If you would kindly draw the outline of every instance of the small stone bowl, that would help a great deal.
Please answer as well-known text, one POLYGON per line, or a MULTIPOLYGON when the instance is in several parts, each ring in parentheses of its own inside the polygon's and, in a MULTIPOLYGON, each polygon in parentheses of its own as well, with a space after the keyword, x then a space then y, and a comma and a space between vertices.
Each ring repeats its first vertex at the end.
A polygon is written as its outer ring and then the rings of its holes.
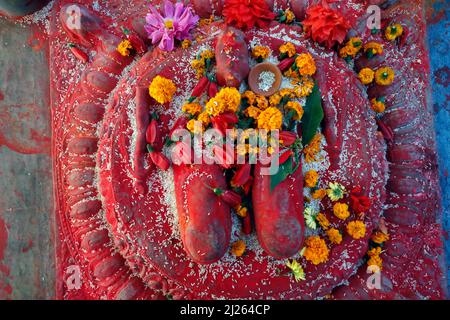
POLYGON ((281 86, 282 74, 279 68, 274 64, 268 62, 264 62, 256 65, 251 70, 249 74, 248 81, 249 86, 252 91, 258 95, 267 97, 272 95, 276 93, 281 86), (264 84, 264 80, 260 80, 260 75, 265 72, 272 73, 274 76, 271 80, 269 76, 267 80, 268 82, 264 84))

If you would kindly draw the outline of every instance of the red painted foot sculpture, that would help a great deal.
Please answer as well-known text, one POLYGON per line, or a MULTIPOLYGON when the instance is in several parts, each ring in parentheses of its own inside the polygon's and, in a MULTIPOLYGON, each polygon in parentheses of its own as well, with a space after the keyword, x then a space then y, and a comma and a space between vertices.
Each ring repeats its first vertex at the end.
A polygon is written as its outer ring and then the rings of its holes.
POLYGON ((314 299, 318 298, 435 299, 445 297, 444 276, 441 267, 442 246, 436 164, 432 124, 427 102, 428 69, 421 1, 400 1, 384 4, 380 28, 368 29, 366 7, 375 1, 322 1, 252 1, 246 5, 234 0, 212 1, 195 0, 191 6, 166 2, 156 8, 138 0, 132 9, 121 1, 110 1, 107 8, 57 1, 51 25, 52 87, 55 181, 57 193, 59 244, 59 298, 139 299, 190 298, 314 299), (72 287, 73 270, 80 271, 82 288, 72 287))

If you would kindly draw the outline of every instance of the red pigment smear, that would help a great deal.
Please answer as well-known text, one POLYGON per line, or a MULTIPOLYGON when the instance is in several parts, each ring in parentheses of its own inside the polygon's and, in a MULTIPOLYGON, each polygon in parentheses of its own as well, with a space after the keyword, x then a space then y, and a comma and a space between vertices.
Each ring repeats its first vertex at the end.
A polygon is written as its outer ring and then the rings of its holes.
POLYGON ((4 95, 0 90, 0 101, 4 100, 4 95))
POLYGON ((43 49, 45 46, 47 42, 47 38, 46 37, 42 32, 36 31, 27 39, 27 41, 28 45, 35 51, 39 51, 43 49))
POLYGON ((0 219, 0 260, 1 262, 4 258, 4 253, 7 246, 8 235, 8 231, 7 230, 6 225, 2 219, 0 219))

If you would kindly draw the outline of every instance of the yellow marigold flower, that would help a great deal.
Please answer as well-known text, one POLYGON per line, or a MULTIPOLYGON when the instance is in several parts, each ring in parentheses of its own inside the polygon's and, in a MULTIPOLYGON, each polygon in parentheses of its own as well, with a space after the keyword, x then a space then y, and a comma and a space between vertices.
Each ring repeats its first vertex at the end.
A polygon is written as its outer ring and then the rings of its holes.
POLYGON ((346 45, 351 46, 360 50, 362 46, 362 43, 361 38, 355 37, 351 37, 347 43, 346 44, 346 45))
POLYGON ((293 114, 292 119, 295 120, 301 120, 302 116, 303 118, 304 111, 300 103, 296 101, 290 101, 285 105, 285 109, 293 111, 293 114))
POLYGON ((351 46, 344 46, 339 50, 339 54, 341 58, 353 57, 356 53, 354 48, 351 46))
POLYGON ((225 107, 223 103, 217 99, 216 98, 212 98, 206 103, 205 108, 205 109, 208 115, 213 116, 213 117, 225 112, 225 107))
POLYGON ((128 40, 124 40, 120 42, 117 47, 117 51, 123 56, 129 56, 131 52, 129 51, 133 49, 133 47, 130 41, 128 40))
POLYGON ((189 120, 186 126, 186 127, 190 132, 195 133, 199 133, 203 132, 204 128, 203 127, 202 122, 199 121, 195 119, 190 119, 192 120, 189 120))
POLYGON ((393 83, 395 77, 395 73, 393 69, 389 67, 383 67, 376 70, 375 75, 375 80, 378 85, 386 86, 392 84, 392 81, 393 83))
POLYGON ((326 233, 331 243, 336 244, 340 244, 342 241, 342 236, 338 229, 332 228, 328 230, 327 229, 326 233))
POLYGON ((382 265, 383 261, 381 257, 379 256, 373 256, 367 261, 367 265, 370 266, 377 266, 381 271, 382 269, 382 265))
POLYGON ((268 108, 269 107, 269 103, 265 96, 258 95, 256 98, 256 104, 259 109, 264 110, 268 108))
POLYGON ((329 251, 326 245, 325 241, 318 236, 312 236, 307 238, 305 242, 306 246, 303 255, 305 259, 311 262, 315 265, 325 262, 328 260, 329 251))
POLYGON ((327 194, 330 199, 330 200, 335 201, 339 200, 343 198, 345 193, 345 189, 341 184, 334 182, 330 183, 329 184, 329 189, 327 189, 327 194))
POLYGON ((211 50, 207 50, 203 51, 200 55, 201 59, 205 60, 209 59, 213 59, 215 57, 215 53, 211 50))
POLYGON ((343 220, 347 219, 350 215, 350 213, 348 209, 348 205, 344 203, 338 203, 340 202, 333 204, 333 212, 335 216, 342 220, 343 220))
POLYGON ((325 189, 317 189, 319 190, 315 190, 312 194, 313 199, 320 200, 321 200, 325 197, 327 193, 325 189))
POLYGON ((368 42, 368 43, 364 45, 364 51, 372 56, 375 55, 379 55, 383 53, 383 46, 380 44, 376 42, 368 42))
POLYGON ((200 104, 196 103, 190 103, 183 105, 182 110, 183 112, 188 113, 195 116, 195 115, 199 114, 202 110, 202 106, 200 104))
POLYGON ((165 104, 166 103, 171 102, 172 98, 176 91, 176 87, 172 80, 162 77, 158 75, 152 81, 149 87, 149 93, 151 97, 161 104, 165 104))
POLYGON ((317 185, 318 181, 318 177, 319 177, 318 173, 314 170, 309 170, 305 175, 305 186, 311 188, 315 187, 317 185))
POLYGON ((300 98, 309 96, 311 94, 314 87, 314 81, 309 77, 302 77, 302 78, 298 84, 294 87, 294 92, 297 97, 300 98))
POLYGON ((248 209, 245 207, 241 205, 238 206, 240 207, 235 208, 235 210, 238 216, 239 216, 243 218, 245 218, 248 214, 248 209))
POLYGON ((258 108, 253 106, 251 106, 246 109, 245 109, 244 113, 246 116, 254 119, 257 120, 261 112, 262 111, 258 108))
POLYGON ((291 10, 287 9, 285 11, 286 21, 287 25, 288 24, 292 23, 295 19, 295 15, 294 14, 291 10))
POLYGON ((392 41, 399 37, 403 34, 403 27, 399 24, 394 24, 392 25, 387 27, 385 31, 385 36, 387 40, 392 41))
POLYGON ((367 85, 373 82, 375 74, 375 73, 372 69, 368 68, 364 68, 362 69, 361 69, 358 75, 359 78, 364 85, 367 85))
POLYGON ((241 257, 244 253, 246 248, 246 245, 244 241, 242 240, 238 240, 232 244, 231 253, 237 257, 241 257))
POLYGON ((294 276, 295 281, 297 282, 301 280, 306 280, 305 273, 302 267, 298 261, 294 260, 293 259, 291 263, 289 260, 286 262, 286 266, 290 269, 294 276))
POLYGON ((364 222, 360 221, 352 221, 348 223, 347 227, 347 231, 350 236, 355 239, 359 239, 364 237, 366 233, 366 228, 364 222))
POLYGON ((385 103, 382 101, 380 101, 375 98, 374 98, 372 99, 371 100, 371 109, 376 112, 379 113, 381 113, 385 111, 385 103))
POLYGON ((277 93, 273 95, 269 98, 269 102, 271 107, 275 107, 279 105, 281 101, 282 98, 280 94, 277 93))
POLYGON ((303 152, 305 156, 305 161, 308 163, 315 161, 317 155, 320 151, 321 139, 322 137, 320 133, 317 133, 313 138, 309 144, 303 150, 303 152))
POLYGON ((205 61, 202 59, 200 60, 193 60, 191 63, 192 68, 197 72, 197 78, 201 78, 204 74, 206 69, 205 61))
POLYGON ((254 105, 256 101, 256 94, 254 92, 250 91, 245 91, 242 95, 242 99, 247 99, 249 105, 254 105))
POLYGON ((182 41, 182 48, 185 49, 189 48, 191 45, 191 40, 187 39, 186 39, 182 41))
POLYGON ((205 127, 209 125, 211 120, 210 121, 210 117, 206 111, 201 113, 200 113, 197 118, 198 121, 202 122, 203 126, 205 127))
POLYGON ((281 128, 282 124, 282 113, 277 108, 273 107, 268 108, 262 112, 258 118, 258 128, 261 129, 265 129, 269 131, 272 130, 278 130, 281 128))
POLYGON ((323 229, 326 230, 329 228, 330 224, 330 223, 326 216, 322 213, 318 213, 316 217, 316 220, 323 229))
POLYGON ((287 96, 287 97, 291 98, 295 98, 295 96, 294 92, 292 88, 284 88, 280 90, 279 93, 282 98, 287 96))
POLYGON ((300 75, 297 70, 293 70, 290 68, 284 72, 284 76, 285 76, 294 80, 295 81, 299 80, 300 76, 300 75))
POLYGON ((214 20, 214 16, 212 15, 211 14, 210 18, 206 18, 200 19, 199 24, 200 27, 206 26, 211 24, 214 20))
POLYGON ((296 53, 296 49, 294 45, 292 43, 288 42, 280 46, 279 50, 281 54, 285 54, 289 57, 293 57, 296 53))
POLYGON ((252 51, 252 56, 256 59, 266 59, 268 58, 270 53, 270 49, 266 46, 255 46, 252 51))
POLYGON ((218 101, 222 104, 223 104, 224 111, 228 111, 235 112, 237 111, 240 105, 241 100, 241 96, 239 92, 236 88, 232 87, 225 87, 220 90, 217 94, 215 98, 218 101))
POLYGON ((380 231, 376 231, 373 235, 372 233, 371 240, 374 242, 378 244, 381 244, 389 240, 389 235, 380 231))
POLYGON ((381 247, 377 247, 370 249, 367 253, 368 256, 371 257, 380 255, 382 252, 381 247))
POLYGON ((297 57, 295 62, 298 68, 298 71, 300 75, 305 76, 310 76, 314 75, 316 71, 316 67, 315 62, 312 56, 308 53, 304 53, 302 54, 301 54, 297 57))

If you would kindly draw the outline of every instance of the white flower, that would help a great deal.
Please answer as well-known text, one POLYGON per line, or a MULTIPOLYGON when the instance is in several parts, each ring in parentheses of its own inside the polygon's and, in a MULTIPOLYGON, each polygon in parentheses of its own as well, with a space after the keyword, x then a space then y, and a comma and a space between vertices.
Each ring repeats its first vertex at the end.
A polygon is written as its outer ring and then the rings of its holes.
POLYGON ((308 228, 315 230, 317 229, 317 226, 316 217, 318 213, 319 212, 315 212, 311 207, 306 207, 304 211, 304 214, 305 222, 308 228))
POLYGON ((327 189, 327 194, 331 201, 335 201, 339 200, 343 198, 346 191, 344 187, 340 184, 336 182, 332 182, 330 183, 329 184, 329 189, 327 189))
POLYGON ((294 276, 295 281, 297 282, 301 280, 306 280, 304 269, 302 267, 296 260, 292 260, 292 262, 289 261, 289 259, 286 263, 286 266, 291 269, 292 272, 294 276))

